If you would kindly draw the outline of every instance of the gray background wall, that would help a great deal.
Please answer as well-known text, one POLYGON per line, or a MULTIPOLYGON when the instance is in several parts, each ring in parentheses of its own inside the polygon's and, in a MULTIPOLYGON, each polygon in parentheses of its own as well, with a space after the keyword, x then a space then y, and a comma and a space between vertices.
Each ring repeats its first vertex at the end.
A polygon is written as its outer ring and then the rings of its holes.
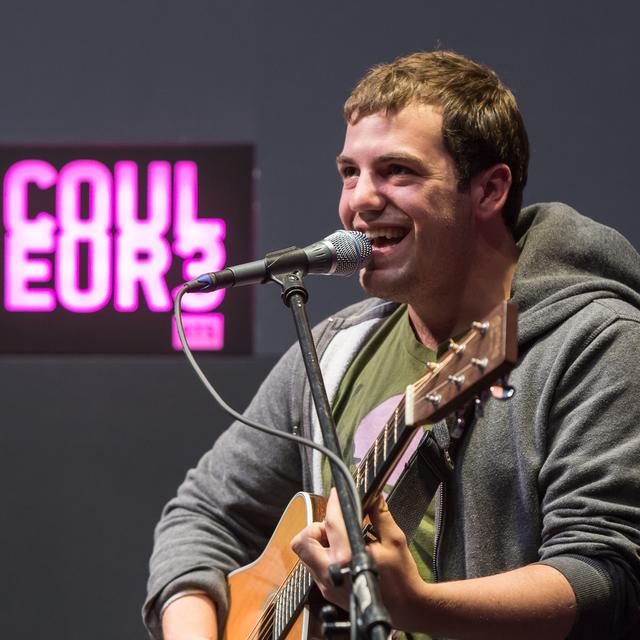
MULTIPOLYGON (((524 201, 561 200, 623 232, 638 248, 640 235, 636 203, 640 58, 637 53, 638 9, 630 2, 514 2, 461 0, 455 3, 322 2, 237 0, 233 4, 199 0, 135 0, 43 2, 4 0, 0 5, 0 142, 255 142, 259 169, 256 256, 274 248, 313 241, 337 227, 336 205, 339 185, 333 162, 344 132, 339 108, 353 83, 371 65, 419 49, 452 48, 491 65, 515 92, 522 107, 532 143, 530 180, 524 201)), ((152 529, 161 508, 190 466, 227 424, 181 358, 129 358, 115 357, 0 358, 0 554, 3 578, 0 594, 0 636, 17 639, 144 638, 138 612, 143 596, 152 529)), ((242 359, 202 357, 206 370, 233 404, 243 406, 274 359, 293 339, 291 323, 275 289, 265 287, 257 291, 256 357, 242 359)), ((311 316, 316 320, 359 295, 355 281, 309 280, 311 316)))

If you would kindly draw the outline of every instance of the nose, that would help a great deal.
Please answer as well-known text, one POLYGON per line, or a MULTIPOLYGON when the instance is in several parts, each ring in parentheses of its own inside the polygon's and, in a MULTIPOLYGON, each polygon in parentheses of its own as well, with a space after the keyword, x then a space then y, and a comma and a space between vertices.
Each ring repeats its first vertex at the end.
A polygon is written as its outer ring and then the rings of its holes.
POLYGON ((355 186, 351 192, 350 203, 350 208, 355 212, 376 212, 384 209, 386 200, 380 191, 376 182, 375 177, 367 172, 361 171, 355 186))

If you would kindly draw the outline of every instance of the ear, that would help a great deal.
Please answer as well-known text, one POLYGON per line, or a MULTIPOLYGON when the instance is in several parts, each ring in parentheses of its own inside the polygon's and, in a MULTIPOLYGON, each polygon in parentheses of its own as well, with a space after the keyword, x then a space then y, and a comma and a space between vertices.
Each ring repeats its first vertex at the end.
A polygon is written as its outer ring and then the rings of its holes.
POLYGON ((512 177, 510 169, 506 164, 502 163, 493 166, 479 173, 471 179, 470 189, 478 221, 488 221, 501 213, 507 198, 512 181, 512 177))

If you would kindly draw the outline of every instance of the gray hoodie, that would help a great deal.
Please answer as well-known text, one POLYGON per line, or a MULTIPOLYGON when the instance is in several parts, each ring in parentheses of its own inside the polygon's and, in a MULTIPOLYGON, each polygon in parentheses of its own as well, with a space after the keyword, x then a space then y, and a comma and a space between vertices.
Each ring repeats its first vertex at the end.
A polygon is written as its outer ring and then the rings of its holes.
MULTIPOLYGON (((522 210, 514 235, 521 251, 511 297, 519 306, 519 362, 509 378, 517 393, 508 403, 491 399, 464 435, 453 477, 439 490, 436 539, 436 569, 440 581, 485 576, 537 562, 553 566, 567 577, 578 599, 578 618, 572 638, 635 638, 640 617, 640 380, 634 374, 640 341, 640 257, 622 236, 560 204, 541 204, 522 210)), ((234 423, 188 474, 176 497, 167 504, 157 528, 144 618, 152 637, 161 638, 158 615, 163 603, 174 594, 189 589, 205 590, 217 602, 219 619, 223 623, 228 606, 224 575, 258 557, 290 498, 298 490, 320 490, 319 459, 307 450, 234 423)), ((318 439, 318 430, 297 344, 286 353, 262 385, 245 413, 256 420, 318 439)), ((395 305, 372 298, 348 308, 317 326, 315 334, 330 400, 354 355, 395 305)))

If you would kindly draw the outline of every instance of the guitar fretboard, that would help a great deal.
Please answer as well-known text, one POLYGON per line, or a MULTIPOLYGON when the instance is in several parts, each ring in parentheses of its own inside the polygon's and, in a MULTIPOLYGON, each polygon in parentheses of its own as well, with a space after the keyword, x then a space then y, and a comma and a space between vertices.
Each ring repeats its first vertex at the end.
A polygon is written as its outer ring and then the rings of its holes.
POLYGON ((292 622, 296 619, 309 594, 313 581, 310 573, 302 563, 298 562, 273 600, 273 622, 271 632, 267 637, 276 640, 282 638, 292 622))

